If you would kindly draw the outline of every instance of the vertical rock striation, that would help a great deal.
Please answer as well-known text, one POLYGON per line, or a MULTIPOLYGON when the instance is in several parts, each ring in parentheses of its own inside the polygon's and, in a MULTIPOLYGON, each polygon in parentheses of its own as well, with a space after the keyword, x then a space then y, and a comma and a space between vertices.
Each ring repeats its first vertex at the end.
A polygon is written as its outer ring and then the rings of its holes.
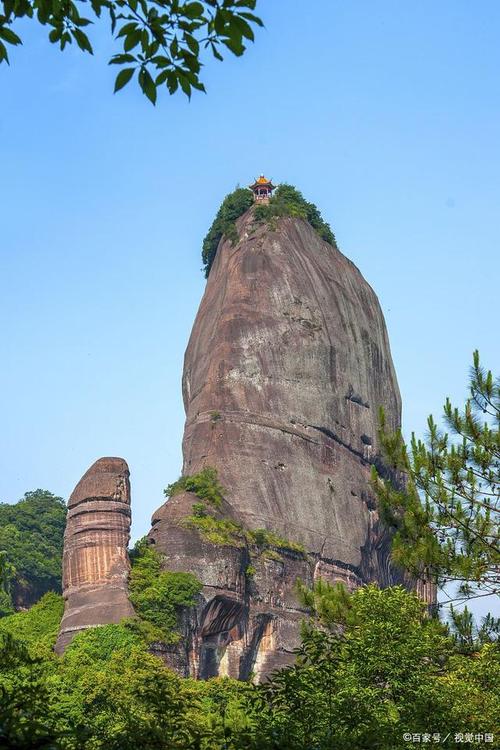
POLYGON ((384 406, 389 429, 400 426, 401 403, 384 320, 376 295, 353 263, 318 236, 306 220, 282 217, 273 227, 255 223, 252 208, 237 223, 240 242, 221 241, 185 354, 183 385, 186 420, 183 444, 183 475, 193 475, 206 466, 215 467, 225 491, 222 515, 249 529, 267 529, 303 546, 305 554, 285 544, 259 546, 250 542, 215 544, 196 528, 187 528, 185 520, 197 498, 191 493, 176 494, 155 513, 149 539, 165 556, 168 569, 192 571, 203 583, 203 601, 185 633, 185 671, 200 677, 222 674, 243 678, 253 674, 259 679, 274 668, 289 662, 298 643, 298 625, 303 614, 292 591, 297 577, 310 584, 317 576, 345 582, 350 589, 373 580, 384 586, 403 581, 390 564, 389 538, 381 524, 369 482, 371 463, 380 461, 377 428, 379 406, 384 406))
POLYGON ((126 462, 120 458, 101 458, 92 465, 76 486, 69 500, 67 522, 64 540, 63 567, 63 594, 65 601, 65 609, 55 650, 61 654, 77 632, 89 627, 119 622, 122 618, 133 616, 134 612, 127 595, 127 584, 130 565, 127 553, 131 520, 129 470, 126 462))

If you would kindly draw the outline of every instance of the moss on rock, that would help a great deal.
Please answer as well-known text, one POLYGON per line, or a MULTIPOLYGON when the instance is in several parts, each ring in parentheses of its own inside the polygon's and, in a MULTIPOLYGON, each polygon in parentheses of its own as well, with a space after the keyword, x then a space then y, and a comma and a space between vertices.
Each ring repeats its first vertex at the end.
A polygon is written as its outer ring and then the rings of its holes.
POLYGON ((129 596, 140 621, 134 624, 128 621, 129 626, 148 641, 159 640, 169 643, 177 642, 180 637, 178 630, 178 616, 181 609, 195 605, 197 595, 203 586, 192 573, 164 571, 162 556, 148 544, 147 538, 138 541, 130 554, 131 570, 129 581, 129 596))

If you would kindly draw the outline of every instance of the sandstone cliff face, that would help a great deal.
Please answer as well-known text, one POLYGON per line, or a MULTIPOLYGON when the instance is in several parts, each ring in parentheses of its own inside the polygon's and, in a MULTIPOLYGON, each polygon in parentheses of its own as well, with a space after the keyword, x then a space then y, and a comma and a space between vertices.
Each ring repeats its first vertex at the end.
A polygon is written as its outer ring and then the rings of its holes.
POLYGON ((57 652, 62 653, 76 633, 83 629, 93 626, 119 622, 122 618, 134 616, 134 612, 127 595, 127 583, 130 566, 128 561, 127 548, 130 536, 130 495, 129 472, 126 462, 120 458, 102 458, 95 462, 78 483, 69 500, 67 522, 64 540, 63 567, 63 594, 65 601, 65 610, 56 647, 57 652))
POLYGON ((274 229, 254 223, 252 209, 237 222, 240 240, 234 247, 227 240, 220 244, 185 354, 183 387, 186 421, 183 443, 183 475, 193 475, 208 465, 215 467, 225 491, 223 513, 249 529, 266 528, 304 546, 307 554, 287 550, 211 544, 196 531, 181 525, 196 499, 190 492, 174 496, 155 513, 149 539, 166 557, 166 568, 191 571, 204 583, 202 604, 186 626, 186 650, 175 659, 183 661, 185 672, 199 677, 221 674, 244 678, 253 673, 260 678, 272 669, 290 661, 293 648, 298 645, 298 623, 303 615, 292 591, 297 577, 310 584, 315 576, 344 581, 351 588, 373 580, 383 586, 401 581, 389 562, 389 539, 380 524, 375 501, 369 486, 370 464, 378 459, 377 411, 383 405, 389 428, 399 427, 401 404, 384 321, 377 298, 356 267, 340 252, 320 239, 308 223, 300 219, 281 218, 274 229))

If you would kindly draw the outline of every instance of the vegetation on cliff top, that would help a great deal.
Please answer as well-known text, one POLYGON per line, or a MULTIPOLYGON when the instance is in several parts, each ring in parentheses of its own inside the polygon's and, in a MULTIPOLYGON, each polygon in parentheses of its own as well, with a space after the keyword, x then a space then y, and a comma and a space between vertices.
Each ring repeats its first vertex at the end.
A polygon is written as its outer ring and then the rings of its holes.
MULTIPOLYGON (((335 237, 330 227, 323 219, 320 212, 314 204, 306 201, 302 193, 292 186, 285 183, 278 186, 268 205, 255 205, 254 218, 259 222, 268 222, 272 227, 278 218, 287 216, 301 218, 309 222, 321 238, 333 246, 337 247, 335 237)), ((238 236, 235 222, 242 215, 254 204, 253 194, 248 188, 238 188, 226 196, 203 242, 202 254, 205 276, 207 278, 216 255, 219 244, 223 236, 234 244, 238 241, 238 236)))
POLYGON ((242 215, 253 205, 253 194, 248 188, 238 188, 225 197, 208 232, 203 241, 202 254, 205 276, 207 279, 215 257, 218 246, 223 236, 228 239, 234 244, 238 239, 235 221, 242 215))
POLYGON ((184 491, 193 493, 201 500, 210 504, 215 508, 220 508, 223 500, 223 488, 218 482, 216 469, 212 467, 206 467, 196 474, 181 477, 173 483, 168 485, 164 492, 165 496, 169 498, 184 491))
POLYGON ((334 247, 337 247, 335 237, 329 225, 324 221, 318 208, 312 203, 306 201, 302 193, 293 186, 282 182, 277 188, 273 196, 270 200, 269 204, 257 205, 254 214, 257 221, 264 221, 271 222, 275 219, 288 216, 304 219, 312 226, 320 237, 334 247))
POLYGON ((0 503, 0 573, 3 582, 0 588, 0 616, 14 612, 16 607, 29 607, 48 591, 61 592, 61 576, 63 539, 67 509, 63 499, 47 491, 39 489, 28 493, 16 504, 0 503))

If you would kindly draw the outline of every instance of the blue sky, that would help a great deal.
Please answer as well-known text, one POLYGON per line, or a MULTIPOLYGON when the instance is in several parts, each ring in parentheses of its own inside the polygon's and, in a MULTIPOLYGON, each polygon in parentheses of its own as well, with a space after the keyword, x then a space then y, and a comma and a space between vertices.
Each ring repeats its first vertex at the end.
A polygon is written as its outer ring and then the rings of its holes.
POLYGON ((500 5, 495 1, 441 0, 357 2, 262 0, 257 6, 267 25, 243 58, 207 63, 204 78, 208 93, 186 98, 162 96, 156 109, 133 87, 112 96, 114 69, 105 64, 112 50, 105 28, 93 29, 94 58, 71 49, 63 54, 47 42, 44 30, 17 25, 25 44, 11 53, 11 67, 0 65, 0 166, 1 266, 0 283, 1 501, 13 501, 38 486, 66 497, 91 462, 103 455, 124 456, 131 466, 135 539, 148 531, 150 516, 162 501, 162 489, 180 474, 183 413, 180 384, 183 354, 205 282, 201 270, 201 242, 224 195, 238 183, 247 184, 262 170, 276 181, 290 181, 318 206, 336 234, 341 250, 355 262, 378 294, 385 316, 403 399, 405 432, 423 433, 428 413, 439 415, 446 395, 462 403, 473 349, 479 348, 484 363, 499 374, 498 281, 500 274, 498 235, 500 152, 500 5))

